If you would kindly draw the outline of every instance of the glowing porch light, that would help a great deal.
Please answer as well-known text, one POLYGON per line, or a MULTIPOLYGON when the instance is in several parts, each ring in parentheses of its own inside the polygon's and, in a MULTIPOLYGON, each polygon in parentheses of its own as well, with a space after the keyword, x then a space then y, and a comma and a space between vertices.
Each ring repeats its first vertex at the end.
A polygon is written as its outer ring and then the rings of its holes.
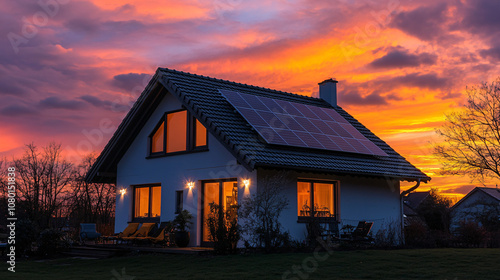
POLYGON ((190 181, 186 183, 187 187, 188 188, 190 189, 188 190, 192 190, 194 188, 195 184, 194 182, 190 181))
POLYGON ((243 185, 245 188, 249 188, 250 184, 250 179, 243 179, 243 185))
POLYGON ((122 197, 123 196, 126 194, 127 190, 124 188, 123 188, 119 191, 122 197))

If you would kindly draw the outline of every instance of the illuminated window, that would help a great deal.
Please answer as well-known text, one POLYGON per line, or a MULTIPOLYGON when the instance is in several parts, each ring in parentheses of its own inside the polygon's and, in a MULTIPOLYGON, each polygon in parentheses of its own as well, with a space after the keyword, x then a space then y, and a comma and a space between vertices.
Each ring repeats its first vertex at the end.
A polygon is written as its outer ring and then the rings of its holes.
POLYGON ((199 151, 207 150, 207 130, 201 123, 185 110, 180 111, 171 112, 164 115, 153 132, 149 137, 150 141, 150 155, 155 156, 160 156, 172 153, 199 151))
POLYGON ((166 152, 168 153, 182 151, 186 151, 186 147, 187 143, 186 139, 187 135, 187 111, 176 112, 167 114, 167 123, 166 140, 166 152))
POLYGON ((134 212, 134 218, 159 218, 161 214, 161 186, 141 186, 135 187, 134 212))
POLYGON ((207 146, 207 131, 205 127, 197 120, 195 120, 195 147, 207 146))
POLYGON ((303 180, 297 182, 297 191, 298 215, 299 219, 307 217, 314 217, 337 218, 338 196, 338 188, 336 182, 308 181, 301 181, 303 180))
POLYGON ((162 121, 160 126, 153 135, 152 138, 152 145, 151 143, 152 148, 151 152, 154 153, 163 152, 164 150, 164 121, 163 123, 162 121))

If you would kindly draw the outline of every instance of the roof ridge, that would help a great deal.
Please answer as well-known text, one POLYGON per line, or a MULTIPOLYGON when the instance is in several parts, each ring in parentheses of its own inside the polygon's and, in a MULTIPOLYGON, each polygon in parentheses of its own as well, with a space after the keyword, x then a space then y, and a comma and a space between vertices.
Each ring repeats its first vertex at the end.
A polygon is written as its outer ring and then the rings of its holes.
POLYGON ((212 77, 188 72, 179 70, 161 67, 157 67, 163 71, 180 73, 212 80, 225 82, 228 83, 249 88, 258 89, 286 95, 293 97, 305 98, 305 99, 317 101, 324 101, 323 99, 310 96, 303 95, 279 90, 263 87, 252 85, 247 84, 233 81, 222 79, 212 77))

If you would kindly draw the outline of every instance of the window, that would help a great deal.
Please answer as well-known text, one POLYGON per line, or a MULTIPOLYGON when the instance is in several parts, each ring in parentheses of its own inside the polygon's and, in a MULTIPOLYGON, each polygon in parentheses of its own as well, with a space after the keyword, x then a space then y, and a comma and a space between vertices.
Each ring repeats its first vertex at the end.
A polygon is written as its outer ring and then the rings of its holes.
POLYGON ((136 186, 134 194, 134 218, 159 218, 161 213, 161 186, 136 186))
POLYGON ((207 149, 207 130, 198 120, 185 110, 170 112, 165 114, 150 135, 150 148, 149 152, 150 156, 159 156, 183 152, 202 151, 207 149))
POLYGON ((179 214, 183 209, 183 191, 176 191, 175 209, 175 214, 179 214))
POLYGON ((338 197, 338 187, 336 182, 320 181, 312 181, 300 180, 297 184, 297 191, 298 213, 299 221, 309 217, 338 218, 338 205, 337 201, 338 197))

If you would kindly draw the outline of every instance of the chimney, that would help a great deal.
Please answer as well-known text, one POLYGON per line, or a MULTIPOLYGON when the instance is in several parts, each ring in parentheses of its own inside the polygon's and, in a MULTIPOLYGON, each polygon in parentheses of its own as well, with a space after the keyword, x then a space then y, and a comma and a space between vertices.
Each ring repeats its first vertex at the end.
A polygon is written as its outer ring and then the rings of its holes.
POLYGON ((330 104, 335 107, 337 106, 337 85, 338 81, 334 79, 331 78, 319 83, 319 97, 326 101, 330 104))

